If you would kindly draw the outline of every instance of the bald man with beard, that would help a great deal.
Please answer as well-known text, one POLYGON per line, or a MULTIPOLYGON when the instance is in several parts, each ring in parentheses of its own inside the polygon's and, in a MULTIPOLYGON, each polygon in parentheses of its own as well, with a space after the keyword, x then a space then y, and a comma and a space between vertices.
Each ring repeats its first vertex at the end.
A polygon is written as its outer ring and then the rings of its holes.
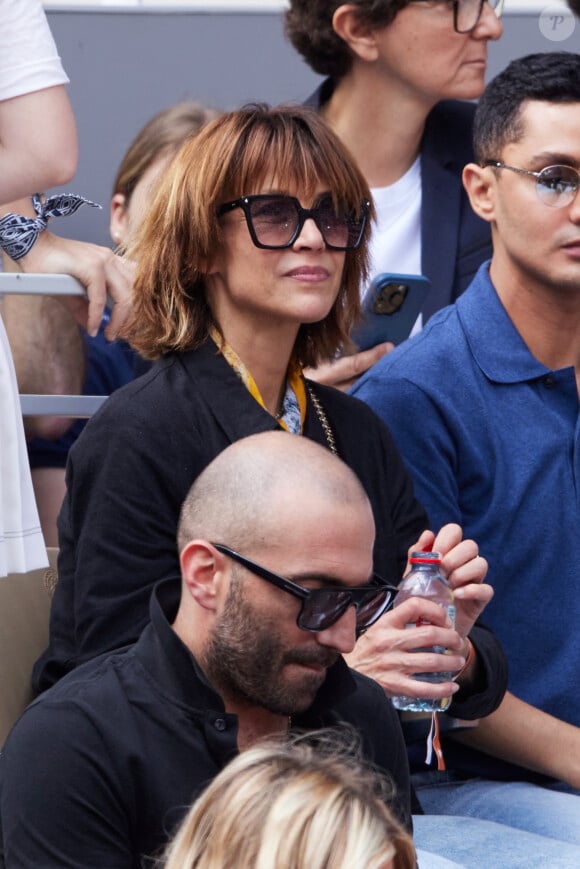
POLYGON ((361 482, 343 462, 313 441, 278 431, 240 440, 221 453, 197 478, 183 506, 178 534, 182 580, 158 584, 151 599, 151 621, 135 645, 82 665, 32 704, 11 733, 2 756, 0 805, 5 866, 80 867, 138 867, 143 855, 154 855, 163 846, 193 800, 235 754, 265 736, 318 729, 346 722, 360 731, 365 757, 393 778, 393 809, 410 830, 410 790, 406 751, 397 715, 378 684, 349 669, 341 656, 353 650, 358 632, 392 603, 392 590, 373 577, 374 518, 361 482))

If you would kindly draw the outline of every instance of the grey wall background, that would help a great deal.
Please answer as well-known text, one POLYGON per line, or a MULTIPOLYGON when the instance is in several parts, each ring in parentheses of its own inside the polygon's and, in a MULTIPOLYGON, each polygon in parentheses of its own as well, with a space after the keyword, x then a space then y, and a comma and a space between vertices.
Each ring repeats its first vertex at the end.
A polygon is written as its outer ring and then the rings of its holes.
MULTIPOLYGON (((81 153, 77 175, 67 188, 103 204, 103 210, 85 209, 54 227, 57 233, 109 245, 108 210, 111 185, 120 159, 133 136, 155 112, 183 99, 196 99, 226 110, 248 101, 302 101, 319 81, 285 40, 281 13, 207 13, 191 11, 50 11, 47 15, 70 81, 69 90, 78 125, 81 153)), ((498 43, 490 44, 488 76, 493 76, 513 58, 533 52, 559 50, 580 51, 580 21, 573 35, 561 42, 545 37, 539 29, 539 13, 521 13, 504 16, 504 35, 498 43)))

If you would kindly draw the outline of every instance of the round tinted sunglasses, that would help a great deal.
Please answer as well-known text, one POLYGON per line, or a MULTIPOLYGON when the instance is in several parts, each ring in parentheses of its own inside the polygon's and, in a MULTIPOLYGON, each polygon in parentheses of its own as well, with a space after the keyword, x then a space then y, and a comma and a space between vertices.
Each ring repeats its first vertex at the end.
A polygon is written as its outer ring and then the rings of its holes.
POLYGON ((305 209, 295 197, 279 194, 246 195, 218 207, 218 217, 238 208, 243 210, 250 235, 254 246, 265 249, 282 249, 291 247, 298 238, 307 219, 313 219, 322 236, 327 247, 334 250, 353 250, 359 247, 363 237, 371 204, 366 200, 361 202, 358 213, 339 205, 335 206, 330 194, 322 195, 313 209, 305 209))
POLYGON ((330 587, 311 589, 306 589, 294 582, 271 571, 224 545, 217 543, 211 544, 220 552, 241 565, 252 573, 301 600, 301 607, 297 619, 297 626, 303 630, 313 632, 325 630, 337 622, 352 605, 356 607, 356 631, 358 635, 366 630, 392 606, 397 590, 375 574, 371 584, 357 587, 330 587))
POLYGON ((539 171, 526 170, 507 165, 500 161, 486 160, 483 165, 495 168, 508 170, 523 175, 535 178, 537 195, 542 202, 550 207, 559 208, 570 204, 576 197, 580 184, 580 174, 574 167, 563 165, 555 165, 546 167, 539 171))

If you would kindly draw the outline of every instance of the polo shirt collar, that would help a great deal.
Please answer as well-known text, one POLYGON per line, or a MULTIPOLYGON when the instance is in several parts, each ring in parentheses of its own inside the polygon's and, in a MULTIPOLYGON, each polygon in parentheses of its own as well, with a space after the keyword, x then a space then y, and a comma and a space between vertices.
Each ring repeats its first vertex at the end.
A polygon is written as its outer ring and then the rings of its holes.
POLYGON ((464 331, 471 353, 484 374, 490 381, 498 383, 516 383, 534 380, 545 376, 551 371, 533 356, 511 320, 498 295, 489 275, 489 260, 480 267, 467 291, 460 297, 456 304, 457 315, 464 331))

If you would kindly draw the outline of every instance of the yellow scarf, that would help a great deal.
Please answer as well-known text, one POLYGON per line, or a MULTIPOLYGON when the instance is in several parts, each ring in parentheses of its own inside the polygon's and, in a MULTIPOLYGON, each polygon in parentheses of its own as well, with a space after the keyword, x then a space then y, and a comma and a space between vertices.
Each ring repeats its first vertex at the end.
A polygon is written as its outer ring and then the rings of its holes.
MULTIPOLYGON (((307 403, 306 391, 301 367, 297 362, 291 359, 288 367, 286 393, 284 397, 282 414, 277 420, 286 431, 303 434, 307 403)), ((210 336, 228 363, 240 378, 254 399, 266 410, 265 404, 258 387, 252 375, 238 355, 216 328, 212 326, 209 331, 210 336)))

